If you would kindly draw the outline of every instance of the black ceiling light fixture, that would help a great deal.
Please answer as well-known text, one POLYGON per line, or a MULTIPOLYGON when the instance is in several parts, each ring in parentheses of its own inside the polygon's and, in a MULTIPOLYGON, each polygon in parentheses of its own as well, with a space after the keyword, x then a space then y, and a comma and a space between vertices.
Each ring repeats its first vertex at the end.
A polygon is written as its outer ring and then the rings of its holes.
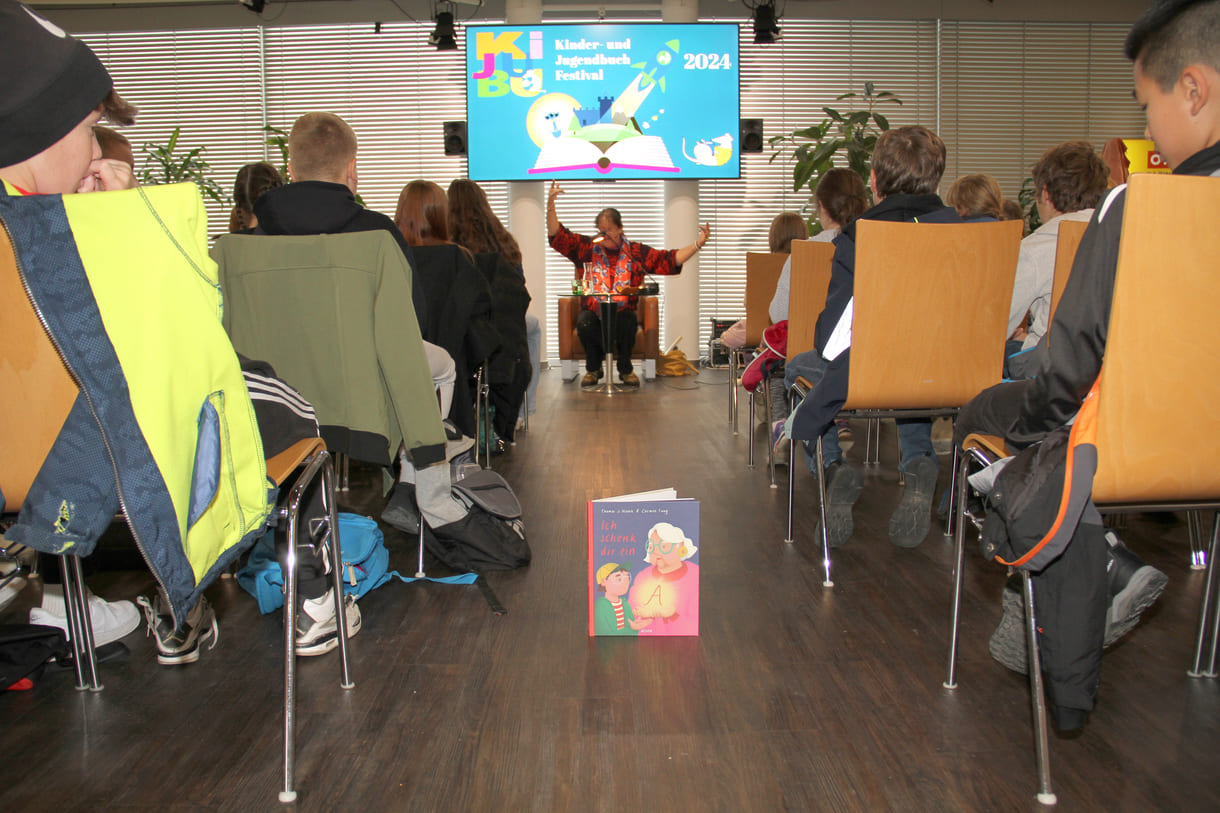
POLYGON ((453 50, 457 49, 456 35, 454 23, 454 16, 451 10, 436 11, 435 18, 436 26, 434 30, 429 36, 428 42, 435 47, 438 51, 453 50))
POLYGON ((778 22, 781 16, 777 11, 773 0, 769 0, 749 7, 753 9, 753 16, 754 44, 768 44, 776 42, 780 36, 781 30, 778 26, 778 22))

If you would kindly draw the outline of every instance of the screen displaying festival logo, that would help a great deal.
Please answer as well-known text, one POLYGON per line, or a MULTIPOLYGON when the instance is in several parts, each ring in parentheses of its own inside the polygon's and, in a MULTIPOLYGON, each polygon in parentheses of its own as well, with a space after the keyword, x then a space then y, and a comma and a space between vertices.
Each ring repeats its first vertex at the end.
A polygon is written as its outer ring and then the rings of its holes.
POLYGON ((692 24, 468 26, 466 30, 467 88, 467 143, 470 179, 479 180, 675 178, 740 178, 738 30, 737 24, 692 24))

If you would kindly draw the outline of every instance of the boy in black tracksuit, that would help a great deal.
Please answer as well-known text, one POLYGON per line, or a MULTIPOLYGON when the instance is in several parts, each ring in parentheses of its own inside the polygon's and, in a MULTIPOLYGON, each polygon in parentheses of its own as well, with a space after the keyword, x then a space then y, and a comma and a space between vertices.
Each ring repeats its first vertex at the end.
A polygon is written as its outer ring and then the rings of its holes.
MULTIPOLYGON (((1002 384, 984 391, 962 410, 954 429, 958 444, 972 431, 1003 435, 1012 449, 1025 448, 1071 420, 1099 373, 1104 355, 1123 217, 1125 187, 1117 187, 1099 204, 1077 253, 1072 272, 1048 334, 1055 337, 1035 379, 1002 384)), ((1136 22, 1126 41, 1125 53, 1134 62, 1135 96, 1148 115, 1148 134, 1176 174, 1215 176, 1220 184, 1220 0, 1161 0, 1136 22)), ((1098 683, 1107 605, 1137 581, 1145 594, 1127 598, 1132 614, 1110 622, 1128 630, 1164 587, 1165 577, 1126 581, 1143 564, 1126 550, 1110 551, 1103 528, 1082 523, 1064 555, 1034 577, 1038 580, 1040 643, 1057 725, 1065 731, 1080 728, 1093 704, 1098 683), (1126 574, 1120 585, 1107 576, 1107 561, 1117 554, 1127 561, 1109 570, 1126 574)))

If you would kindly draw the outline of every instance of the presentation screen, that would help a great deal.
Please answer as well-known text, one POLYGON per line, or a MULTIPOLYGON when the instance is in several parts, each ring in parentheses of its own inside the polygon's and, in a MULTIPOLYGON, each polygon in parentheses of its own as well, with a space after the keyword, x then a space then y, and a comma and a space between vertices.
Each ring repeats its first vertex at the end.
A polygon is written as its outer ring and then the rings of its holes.
POLYGON ((738 27, 735 23, 695 24, 470 25, 466 27, 468 172, 471 180, 620 179, 703 179, 740 177, 738 27))

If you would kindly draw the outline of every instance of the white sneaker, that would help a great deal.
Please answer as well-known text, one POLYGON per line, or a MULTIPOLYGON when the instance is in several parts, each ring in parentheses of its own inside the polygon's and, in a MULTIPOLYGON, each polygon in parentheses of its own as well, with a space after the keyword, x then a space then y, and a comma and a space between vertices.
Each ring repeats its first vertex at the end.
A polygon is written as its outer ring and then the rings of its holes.
MULTIPOLYGON (((300 656, 321 655, 338 647, 338 639, 336 617, 334 610, 333 587, 317 599, 303 599, 301 609, 297 615, 297 635, 295 645, 295 653, 300 656)), ((351 638, 359 632, 362 622, 361 613, 354 599, 345 596, 345 608, 347 631, 347 637, 351 638)))
MULTIPOLYGON (((87 591, 95 648, 125 637, 139 626, 140 614, 133 603, 125 600, 108 602, 87 591)), ((29 623, 60 628, 70 638, 62 589, 62 585, 43 585, 42 606, 30 609, 29 623)))

